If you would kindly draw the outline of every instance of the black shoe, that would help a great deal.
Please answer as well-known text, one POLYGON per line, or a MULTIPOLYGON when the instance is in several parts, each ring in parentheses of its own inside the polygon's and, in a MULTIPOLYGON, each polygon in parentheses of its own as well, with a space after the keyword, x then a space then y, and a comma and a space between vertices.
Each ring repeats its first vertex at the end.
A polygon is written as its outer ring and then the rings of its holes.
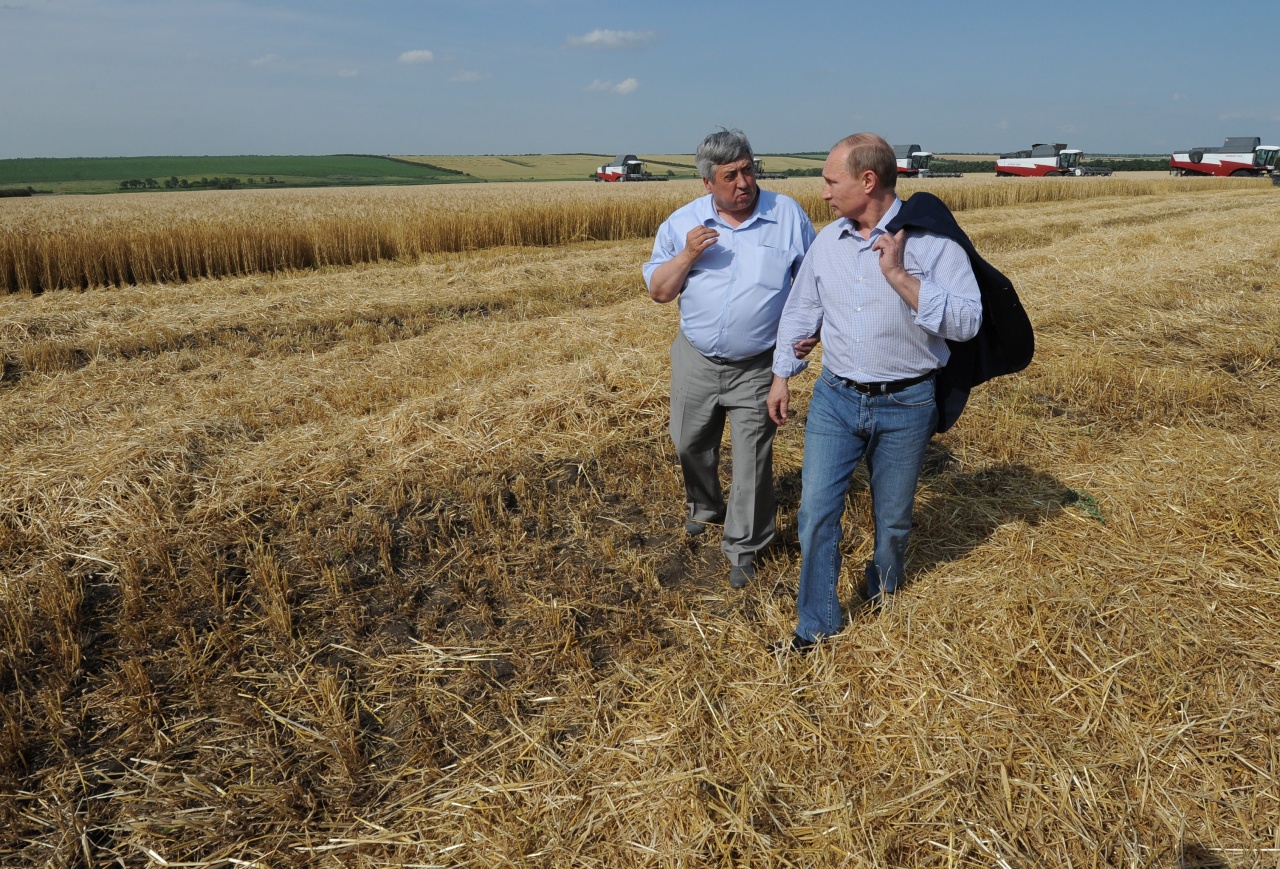
POLYGON ((789 639, 773 643, 769 647, 769 651, 776 653, 791 653, 803 656, 808 654, 818 645, 818 641, 808 640, 794 634, 789 639))
POLYGON ((723 523, 723 517, 720 517, 705 521, 690 518, 686 518, 684 525, 686 535, 689 537, 695 537, 704 533, 707 529, 709 525, 719 525, 723 523))
POLYGON ((756 570, 753 563, 747 563, 742 565, 732 565, 729 574, 729 584, 731 588, 738 589, 746 587, 750 580, 755 578, 756 570))

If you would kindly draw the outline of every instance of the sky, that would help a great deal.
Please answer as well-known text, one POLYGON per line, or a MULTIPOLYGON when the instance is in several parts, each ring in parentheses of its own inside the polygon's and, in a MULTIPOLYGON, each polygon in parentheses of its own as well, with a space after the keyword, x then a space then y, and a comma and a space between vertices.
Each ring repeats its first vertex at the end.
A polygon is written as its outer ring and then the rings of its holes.
POLYGON ((757 152, 822 151, 848 133, 872 130, 896 144, 915 143, 935 152, 993 153, 1026 148, 1035 142, 1063 142, 1091 153, 1164 153, 1244 134, 1280 142, 1276 27, 1187 2, 918 2, 909 4, 740 2, 532 0, 0 0, 0 158, 35 157, 353 153, 423 155, 555 153, 691 153, 703 136, 721 126, 744 129, 757 152))

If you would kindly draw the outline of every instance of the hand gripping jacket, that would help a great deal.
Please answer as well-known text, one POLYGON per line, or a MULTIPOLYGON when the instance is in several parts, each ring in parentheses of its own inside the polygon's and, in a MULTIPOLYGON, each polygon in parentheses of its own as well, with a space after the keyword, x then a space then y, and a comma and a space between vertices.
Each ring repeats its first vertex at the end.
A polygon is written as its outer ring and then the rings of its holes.
POLYGON ((972 388, 993 378, 1021 371, 1029 365, 1034 353, 1034 333, 1029 319, 1010 280, 981 257, 944 202, 932 193, 917 192, 904 202, 899 212, 886 228, 890 232, 915 229, 936 233, 960 244, 968 256, 980 291, 982 303, 982 324, 975 338, 961 342, 947 341, 951 353, 949 361, 938 371, 935 382, 935 400, 939 409, 938 432, 947 431, 960 416, 972 388))

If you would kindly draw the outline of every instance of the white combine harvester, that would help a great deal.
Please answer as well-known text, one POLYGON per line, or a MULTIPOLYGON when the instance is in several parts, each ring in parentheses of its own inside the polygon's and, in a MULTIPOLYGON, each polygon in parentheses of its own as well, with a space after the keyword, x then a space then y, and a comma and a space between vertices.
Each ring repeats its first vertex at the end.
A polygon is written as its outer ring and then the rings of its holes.
POLYGON ((667 181, 666 176, 654 176, 644 170, 643 162, 634 155, 617 155, 612 163, 597 168, 594 179, 612 182, 649 181, 667 181))
POLYGON ((1002 154, 996 162, 996 175, 1003 177, 1104 176, 1109 176, 1113 171, 1109 168, 1080 166, 1083 150, 1068 148, 1065 143, 1051 144, 1037 143, 1031 149, 1002 154))
POLYGON ((929 167, 934 153, 922 149, 919 144, 893 145, 897 166, 898 178, 952 177, 962 177, 962 173, 956 172, 936 172, 929 167))
POLYGON ((1269 174, 1275 177, 1280 171, 1277 161, 1280 156, 1280 146, 1262 146, 1260 137, 1227 137, 1221 147, 1202 146, 1171 154, 1169 167, 1179 175, 1206 176, 1264 177, 1269 174))

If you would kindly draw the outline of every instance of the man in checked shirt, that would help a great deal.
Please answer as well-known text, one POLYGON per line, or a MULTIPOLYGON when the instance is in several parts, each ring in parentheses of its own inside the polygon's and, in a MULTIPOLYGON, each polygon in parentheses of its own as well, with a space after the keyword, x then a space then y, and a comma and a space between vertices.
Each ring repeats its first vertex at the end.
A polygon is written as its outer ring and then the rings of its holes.
POLYGON ((802 653, 843 627, 837 587, 841 564, 841 520, 852 473, 861 459, 867 462, 874 515, 874 554, 865 571, 868 597, 875 606, 901 587, 916 486, 928 442, 937 426, 933 373, 950 358, 946 340, 965 341, 976 335, 982 316, 981 296, 967 254, 956 242, 930 232, 888 233, 885 229, 904 204, 896 197, 896 161, 892 147, 875 134, 859 133, 838 142, 825 162, 823 195, 839 218, 822 230, 807 253, 781 316, 773 365, 773 382, 767 402, 770 418, 780 426, 789 418, 789 378, 806 367, 792 347, 820 330, 824 368, 814 387, 806 423, 799 529, 802 556, 796 632, 783 648, 802 653))

